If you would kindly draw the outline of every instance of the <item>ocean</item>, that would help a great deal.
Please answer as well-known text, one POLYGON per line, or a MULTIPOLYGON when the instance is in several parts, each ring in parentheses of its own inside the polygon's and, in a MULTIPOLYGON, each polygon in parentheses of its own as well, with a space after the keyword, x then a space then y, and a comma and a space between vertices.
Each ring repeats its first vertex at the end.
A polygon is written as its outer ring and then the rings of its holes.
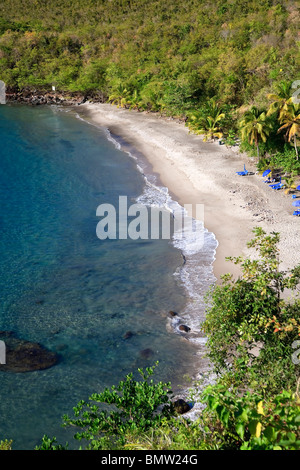
POLYGON ((214 236, 201 227, 204 243, 199 249, 191 231, 178 238, 173 231, 170 239, 99 238, 96 231, 99 220, 97 207, 107 204, 119 211, 120 196, 125 197, 129 205, 137 203, 171 213, 178 205, 150 171, 144 158, 126 144, 121 137, 111 135, 107 129, 97 127, 77 116, 76 109, 54 106, 38 106, 0 105, 0 191, 1 201, 0 224, 0 292, 1 296, 0 329, 27 341, 38 343, 58 355, 58 363, 44 370, 25 372, 11 372, 0 370, 1 390, 0 413, 0 440, 13 439, 13 449, 31 450, 40 443, 43 435, 56 436, 60 443, 71 442, 74 430, 61 428, 63 414, 72 415, 73 407, 82 399, 86 400, 93 393, 116 384, 129 373, 159 363, 154 376, 155 380, 171 381, 175 392, 187 387, 190 377, 201 376, 208 365, 202 356, 206 342, 199 328, 205 312, 204 295, 214 280, 212 267, 217 243, 214 236), (183 323, 192 328, 188 334, 180 332, 178 326, 183 323), (176 311, 178 316, 170 317, 169 311, 176 311))

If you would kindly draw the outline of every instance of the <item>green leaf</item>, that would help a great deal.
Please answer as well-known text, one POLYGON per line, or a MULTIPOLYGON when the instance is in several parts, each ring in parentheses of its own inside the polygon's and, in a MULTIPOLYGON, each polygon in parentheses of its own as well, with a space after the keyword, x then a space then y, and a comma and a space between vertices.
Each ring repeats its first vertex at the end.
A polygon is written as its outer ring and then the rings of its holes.
POLYGON ((274 429, 273 426, 269 425, 270 426, 267 426, 263 433, 263 436, 267 438, 270 441, 274 441, 276 438, 277 434, 274 429))
POLYGON ((238 423, 235 428, 238 435, 241 439, 244 439, 245 428, 244 424, 240 423, 238 423))

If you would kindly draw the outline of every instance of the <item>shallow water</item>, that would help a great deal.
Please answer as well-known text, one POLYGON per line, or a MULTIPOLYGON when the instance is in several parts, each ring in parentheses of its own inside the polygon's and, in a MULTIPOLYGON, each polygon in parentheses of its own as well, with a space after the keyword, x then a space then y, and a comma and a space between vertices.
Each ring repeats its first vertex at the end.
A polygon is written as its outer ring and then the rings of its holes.
POLYGON ((107 202, 117 207, 119 195, 127 196, 129 203, 137 201, 149 188, 143 174, 138 170, 136 159, 118 148, 105 131, 75 118, 73 114, 56 107, 31 107, 7 105, 0 107, 1 166, 0 181, 1 210, 0 269, 0 287, 1 297, 0 330, 13 331, 21 338, 38 342, 59 354, 59 363, 52 368, 37 372, 17 373, 0 372, 1 388, 0 417, 0 439, 14 439, 13 449, 33 449, 44 435, 57 436, 60 442, 70 441, 73 432, 61 429, 62 414, 70 413, 79 400, 116 383, 128 373, 160 361, 155 376, 157 380, 171 381, 175 389, 185 382, 184 374, 192 374, 199 346, 178 335, 169 325, 168 310, 183 312, 188 307, 182 253, 170 240, 99 240, 96 235, 96 227, 99 219, 96 215, 97 206, 107 202), (150 357, 144 358, 140 352, 147 348, 152 350, 150 357), (128 340, 123 337, 130 330, 133 334, 128 340))

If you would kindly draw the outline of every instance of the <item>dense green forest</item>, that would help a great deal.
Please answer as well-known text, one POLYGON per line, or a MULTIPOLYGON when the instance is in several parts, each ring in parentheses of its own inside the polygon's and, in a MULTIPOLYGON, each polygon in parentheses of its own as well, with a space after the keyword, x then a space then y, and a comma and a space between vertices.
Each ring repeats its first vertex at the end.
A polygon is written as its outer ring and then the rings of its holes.
MULTIPOLYGON (((300 6, 298 1, 270 0, 217 0, 213 1, 145 0, 2 0, 0 10, 0 79, 13 91, 40 93, 51 92, 53 84, 59 94, 78 93, 84 100, 105 101, 124 107, 157 112, 185 120, 191 131, 203 134, 208 138, 224 137, 230 145, 240 133, 239 122, 245 112, 254 107, 259 127, 273 100, 279 102, 293 96, 299 99, 300 56, 299 52, 300 6)), ((277 155, 272 166, 288 162, 285 170, 300 174, 300 164, 295 162, 295 154, 290 152, 293 144, 298 162, 298 153, 296 139, 299 134, 299 101, 288 108, 288 121, 294 125, 291 133, 276 135, 286 123, 287 116, 274 112, 283 110, 273 106, 272 117, 262 124, 266 131, 257 136, 243 130, 244 150, 257 150, 257 154, 277 155)))
POLYGON ((281 80, 292 82, 300 77, 299 33, 300 27, 299 2, 278 0, 216 0, 212 1, 196 0, 181 1, 155 0, 151 2, 144 0, 2 0, 0 10, 0 78, 8 85, 21 88, 29 86, 50 89, 53 83, 59 90, 76 91, 97 94, 105 99, 112 97, 117 102, 122 102, 154 110, 165 110, 172 114, 183 114, 213 96, 225 104, 239 106, 249 104, 266 105, 266 97, 281 80))

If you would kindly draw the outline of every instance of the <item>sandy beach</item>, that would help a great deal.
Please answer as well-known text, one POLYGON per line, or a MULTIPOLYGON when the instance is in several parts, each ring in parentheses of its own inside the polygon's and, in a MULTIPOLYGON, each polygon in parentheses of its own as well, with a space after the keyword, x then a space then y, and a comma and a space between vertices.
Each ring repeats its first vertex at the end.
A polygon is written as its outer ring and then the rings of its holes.
POLYGON ((76 113, 93 123, 106 128, 113 134, 120 136, 144 155, 152 167, 152 171, 159 175, 160 183, 167 187, 172 197, 182 205, 191 204, 194 208, 198 204, 204 204, 204 224, 207 230, 215 234, 218 244, 213 270, 218 283, 222 274, 230 272, 237 276, 239 272, 237 267, 224 259, 228 256, 248 255, 246 244, 252 237, 252 229, 258 225, 268 232, 280 232, 280 256, 282 269, 288 269, 300 262, 300 218, 293 215, 292 196, 282 190, 276 191, 270 188, 256 171, 255 160, 240 153, 238 147, 227 148, 227 146, 216 143, 203 142, 201 136, 190 134, 187 127, 174 119, 162 117, 156 114, 123 109, 109 104, 97 104, 87 103, 76 107, 76 113), (246 176, 240 176, 235 173, 243 169, 244 163, 250 174, 246 176))

